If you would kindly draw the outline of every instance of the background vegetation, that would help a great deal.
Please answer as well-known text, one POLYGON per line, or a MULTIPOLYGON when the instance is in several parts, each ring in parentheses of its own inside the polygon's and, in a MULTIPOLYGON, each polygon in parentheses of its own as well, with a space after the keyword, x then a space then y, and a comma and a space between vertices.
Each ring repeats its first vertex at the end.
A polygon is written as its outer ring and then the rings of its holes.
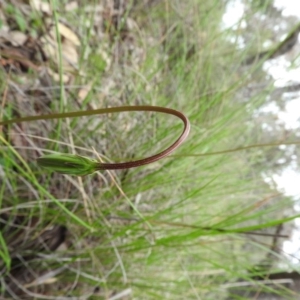
MULTIPOLYGON (((284 55, 296 45, 299 25, 296 18, 283 17, 272 1, 243 1, 245 12, 241 21, 227 29, 222 17, 231 1, 207 0, 170 1, 146 0, 142 1, 1 1, 1 119, 61 111, 71 111, 125 105, 160 105, 180 110, 189 117, 192 127, 188 140, 171 156, 154 164, 132 170, 99 173, 81 178, 48 173, 38 168, 34 160, 42 154, 56 151, 95 156, 93 147, 105 161, 123 161, 140 158, 162 149, 180 134, 181 124, 169 117, 148 113, 127 113, 98 117, 25 123, 2 127, 0 155, 0 220, 1 294, 8 299, 272 299, 296 299, 297 292, 291 283, 299 281, 299 262, 294 263, 283 253, 282 244, 291 232, 293 220, 299 216, 293 210, 293 199, 278 191, 270 178, 292 162, 297 169, 297 132, 280 123, 273 112, 263 113, 260 109, 272 101, 284 107, 284 89, 276 88, 272 79, 262 67, 264 61, 284 55), (284 25, 276 30, 274 24, 284 25)), ((299 60, 297 55, 291 58, 291 68, 297 68, 299 60)))

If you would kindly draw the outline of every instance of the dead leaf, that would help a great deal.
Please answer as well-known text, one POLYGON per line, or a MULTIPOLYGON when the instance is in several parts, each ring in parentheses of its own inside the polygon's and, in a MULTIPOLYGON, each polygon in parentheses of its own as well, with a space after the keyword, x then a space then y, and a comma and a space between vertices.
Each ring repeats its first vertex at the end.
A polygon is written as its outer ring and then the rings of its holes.
POLYGON ((17 48, 12 47, 8 47, 8 48, 1 50, 0 48, 0 54, 2 58, 1 63, 4 67, 7 66, 13 66, 17 68, 15 69, 20 69, 23 71, 27 72, 29 67, 30 68, 34 70, 39 70, 39 67, 33 63, 30 59, 28 52, 26 52, 26 49, 22 49, 21 47, 17 48))
MULTIPOLYGON (((65 25, 61 23, 58 23, 58 30, 61 36, 65 39, 69 41, 75 45, 75 46, 79 46, 80 45, 80 41, 77 35, 69 28, 65 25)), ((50 30, 49 33, 50 34, 52 38, 56 40, 56 30, 55 25, 52 25, 50 30)))
POLYGON ((85 86, 80 89, 78 93, 78 98, 81 102, 82 101, 86 98, 90 91, 92 87, 92 85, 90 84, 87 86, 85 86))
MULTIPOLYGON (((74 72, 74 70, 78 71, 78 64, 79 56, 76 47, 80 45, 79 39, 73 31, 63 24, 59 23, 58 26, 58 30, 61 37, 61 43, 62 65, 64 73, 63 76, 63 82, 65 83, 69 81, 69 77, 68 73, 74 72)), ((49 59, 53 61, 57 69, 59 65, 59 48, 56 37, 56 29, 54 25, 51 25, 48 34, 44 35, 41 39, 43 45, 43 49, 46 55, 49 59)), ((52 70, 48 70, 49 74, 52 76, 55 81, 59 81, 59 74, 52 70)))
POLYGON ((49 3, 41 1, 42 0, 30 0, 30 6, 34 9, 50 15, 51 13, 51 8, 49 4, 49 3))
MULTIPOLYGON (((60 81, 60 77, 58 73, 55 72, 49 68, 47 68, 47 71, 50 76, 56 81, 58 82, 60 81)), ((69 76, 65 74, 64 75, 63 73, 62 78, 63 83, 68 83, 69 81, 69 76)))
POLYGON ((70 65, 75 69, 77 69, 77 65, 79 57, 76 49, 73 44, 67 40, 63 42, 62 48, 62 52, 64 68, 68 68, 70 65))
POLYGON ((10 31, 8 34, 9 38, 8 41, 14 46, 22 46, 25 42, 27 40, 27 36, 22 32, 18 31, 10 31))
POLYGON ((65 5, 65 9, 66 11, 70 11, 78 9, 78 2, 76 1, 72 1, 70 2, 65 5))

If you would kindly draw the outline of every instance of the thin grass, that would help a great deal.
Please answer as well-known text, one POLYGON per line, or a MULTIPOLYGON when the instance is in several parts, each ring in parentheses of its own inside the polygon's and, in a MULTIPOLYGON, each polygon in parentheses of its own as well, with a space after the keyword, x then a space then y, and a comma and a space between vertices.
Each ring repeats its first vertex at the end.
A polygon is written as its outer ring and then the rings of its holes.
MULTIPOLYGON (((271 247, 272 237, 253 237, 245 233, 252 231, 274 234, 276 225, 293 220, 298 216, 284 217, 282 212, 291 205, 291 201, 274 192, 262 179, 259 168, 255 167, 258 152, 249 145, 264 144, 258 136, 253 136, 249 123, 253 112, 264 102, 264 93, 255 95, 250 99, 239 99, 244 87, 251 83, 249 76, 258 66, 245 72, 239 67, 249 50, 239 51, 226 39, 230 32, 219 29, 224 7, 219 1, 192 0, 187 2, 177 1, 162 1, 147 8, 135 6, 124 13, 117 29, 106 27, 101 41, 92 29, 97 26, 96 13, 84 13, 84 8, 96 9, 96 2, 83 1, 78 25, 73 23, 74 13, 64 15, 83 37, 83 41, 80 67, 86 74, 75 78, 76 85, 90 87, 89 94, 80 102, 72 100, 79 94, 75 88, 69 87, 69 98, 64 95, 66 86, 59 84, 60 100, 53 103, 53 110, 61 109, 62 105, 69 110, 125 105, 147 104, 166 106, 183 111, 191 121, 192 129, 189 139, 174 155, 155 164, 133 170, 112 172, 113 180, 106 172, 79 179, 67 176, 46 174, 35 165, 34 161, 23 158, 19 151, 46 153, 55 150, 65 152, 72 149, 79 153, 92 155, 92 148, 109 159, 119 161, 142 157, 158 151, 173 140, 181 128, 172 118, 150 114, 124 114, 85 119, 75 119, 67 123, 48 122, 47 128, 51 135, 35 134, 31 127, 24 134, 31 144, 27 147, 15 147, 11 141, 1 136, 1 165, 5 176, 1 178, 2 212, 21 213, 28 217, 37 216, 44 222, 66 225, 71 235, 68 247, 61 253, 43 256, 43 265, 50 269, 54 261, 57 268, 65 267, 67 271, 55 276, 57 289, 50 290, 53 298, 63 295, 81 296, 99 286, 98 299, 113 299, 113 293, 120 294, 125 291, 135 299, 225 299, 231 292, 230 288, 241 281, 255 284, 248 270, 265 258, 271 247), (123 35, 127 17, 137 22, 130 33, 130 44, 123 35), (103 57, 98 53, 105 52, 112 60, 111 67, 100 71, 103 57), (135 57, 140 51, 144 54, 140 60, 135 57), (91 46, 90 39, 95 39, 96 46, 91 46), (94 59, 87 58, 86 50, 94 59), (124 51, 122 56, 116 51, 124 51), (227 149, 236 149, 229 153, 227 149)), ((289 297, 289 290, 270 287, 259 281, 261 291, 272 291, 289 297)), ((1 114, 7 119, 15 107, 3 98, 1 114)), ((0 252, 9 270, 8 246, 2 245, 0 252)), ((59 12, 54 20, 56 27, 60 16, 59 12)), ((281 255, 276 259, 286 261, 281 255)))

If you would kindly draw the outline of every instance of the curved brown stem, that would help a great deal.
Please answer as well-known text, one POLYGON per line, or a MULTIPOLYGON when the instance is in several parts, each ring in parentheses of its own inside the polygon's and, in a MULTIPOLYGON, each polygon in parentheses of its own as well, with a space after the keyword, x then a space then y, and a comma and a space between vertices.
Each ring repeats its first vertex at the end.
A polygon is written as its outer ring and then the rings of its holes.
POLYGON ((173 115, 181 119, 184 124, 184 128, 182 133, 178 139, 170 146, 166 149, 159 153, 149 157, 139 160, 120 163, 103 163, 99 164, 98 170, 102 170, 125 169, 132 168, 152 163, 161 159, 165 157, 175 150, 187 137, 189 133, 190 129, 190 125, 189 121, 185 115, 179 111, 168 108, 156 106, 150 106, 147 105, 143 106, 126 106, 107 108, 102 109, 81 111, 62 113, 56 113, 47 115, 35 116, 31 116, 15 119, 5 121, 1 121, 0 125, 12 124, 16 123, 50 119, 74 118, 75 117, 104 114, 137 111, 142 111, 159 112, 167 114, 173 115))

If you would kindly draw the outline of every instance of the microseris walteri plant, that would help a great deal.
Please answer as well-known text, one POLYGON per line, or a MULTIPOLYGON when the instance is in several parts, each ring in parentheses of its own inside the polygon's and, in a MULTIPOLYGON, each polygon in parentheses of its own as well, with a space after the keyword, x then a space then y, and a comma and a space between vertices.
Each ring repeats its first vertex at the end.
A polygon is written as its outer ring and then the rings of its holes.
POLYGON ((101 164, 97 161, 84 156, 76 155, 78 154, 58 153, 53 154, 45 155, 37 159, 38 165, 50 171, 59 172, 57 173, 80 176, 83 176, 94 173, 98 169, 101 164))
POLYGON ((23 122, 42 120, 47 120, 78 117, 83 116, 88 116, 97 114, 101 115, 102 114, 140 111, 147 112, 157 112, 175 116, 182 120, 184 126, 183 131, 177 140, 170 146, 159 153, 139 160, 116 163, 101 163, 95 160, 86 157, 73 154, 66 154, 60 153, 52 154, 40 157, 37 162, 40 166, 52 171, 71 175, 82 176, 90 174, 98 170, 116 170, 134 168, 149 164, 157 161, 167 156, 179 147, 188 136, 190 129, 190 123, 187 117, 179 111, 164 107, 144 105, 145 106, 126 106, 114 107, 92 110, 59 113, 55 113, 46 115, 30 116, 2 121, 0 121, 0 126, 23 122))

